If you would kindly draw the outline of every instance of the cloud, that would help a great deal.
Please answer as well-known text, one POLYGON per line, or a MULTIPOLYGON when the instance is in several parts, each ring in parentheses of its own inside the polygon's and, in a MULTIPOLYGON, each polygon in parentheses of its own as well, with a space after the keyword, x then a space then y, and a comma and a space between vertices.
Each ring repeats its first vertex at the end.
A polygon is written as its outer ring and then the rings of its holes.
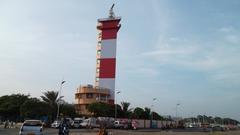
POLYGON ((231 82, 229 83, 233 82, 237 84, 238 83, 239 83, 238 77, 239 79, 240 77, 240 73, 236 72, 227 71, 219 73, 213 75, 211 79, 217 81, 221 81, 228 82, 228 84, 230 80, 231 82))
POLYGON ((151 77, 155 76, 159 73, 158 72, 156 69, 148 67, 139 67, 139 68, 132 70, 131 69, 131 73, 135 73, 139 74, 139 72, 142 76, 143 75, 151 77))
POLYGON ((235 44, 236 44, 240 43, 240 37, 236 35, 228 35, 224 37, 226 38, 225 39, 229 42, 235 44))
POLYGON ((233 44, 236 44, 240 43, 240 38, 238 30, 232 26, 228 26, 226 27, 222 27, 217 30, 223 34, 223 37, 225 40, 226 41, 233 44))
MULTIPOLYGON (((209 45, 206 43, 198 44, 182 42, 186 44, 176 44, 168 42, 163 45, 157 47, 153 50, 148 51, 141 54, 142 57, 146 57, 148 61, 156 62, 156 65, 172 65, 176 66, 181 69, 189 70, 199 72, 199 71, 205 74, 210 80, 218 82, 221 81, 232 83, 236 84, 240 82, 239 75, 234 73, 240 72, 240 66, 238 58, 240 57, 239 51, 239 48, 235 47, 230 47, 226 44, 219 43, 215 45, 209 45)), ((238 42, 238 39, 235 37, 231 37, 233 42, 238 42)), ((181 42, 180 38, 175 38, 180 42, 181 42)))
POLYGON ((182 55, 191 54, 197 51, 197 48, 195 47, 189 46, 191 47, 182 48, 184 47, 174 46, 165 45, 161 46, 162 47, 156 49, 156 50, 151 51, 142 53, 143 56, 150 56, 159 58, 160 56, 173 55, 182 55))
POLYGON ((231 26, 227 26, 229 27, 223 27, 219 28, 219 31, 222 32, 226 33, 231 32, 235 29, 231 26))

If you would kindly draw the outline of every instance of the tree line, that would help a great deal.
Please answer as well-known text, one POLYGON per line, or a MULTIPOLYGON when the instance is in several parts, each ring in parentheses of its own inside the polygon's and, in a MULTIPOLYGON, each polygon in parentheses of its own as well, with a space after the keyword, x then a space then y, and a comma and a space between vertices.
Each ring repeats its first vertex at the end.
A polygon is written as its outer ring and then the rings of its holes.
POLYGON ((72 117, 76 115, 75 112, 74 105, 66 102, 62 100, 63 99, 58 98, 58 92, 54 91, 47 91, 43 93, 43 95, 39 97, 41 98, 32 97, 29 95, 20 94, 5 95, 0 97, 0 119, 3 121, 7 120, 14 121, 22 121, 26 119, 39 119, 46 120, 49 122, 51 122, 56 119, 57 111, 58 106, 57 105, 60 101, 61 100, 60 109, 60 114, 66 116, 72 117))
POLYGON ((202 115, 198 115, 197 117, 193 117, 187 118, 184 119, 184 122, 199 123, 215 124, 226 125, 235 125, 240 124, 240 122, 236 120, 229 118, 223 118, 219 117, 215 116, 217 117, 202 115))
POLYGON ((121 118, 138 119, 143 119, 148 120, 146 119, 163 120, 167 120, 167 118, 165 118, 160 115, 156 112, 152 112, 150 108, 146 107, 145 108, 137 107, 133 109, 134 108, 130 108, 130 103, 128 102, 121 102, 121 105, 116 104, 114 105, 109 104, 101 102, 97 102, 90 104, 87 108, 89 112, 90 112, 96 117, 115 117, 115 114, 117 118, 121 118))
MULTIPOLYGON (((61 102, 59 111, 61 116, 70 117, 80 117, 80 115, 75 113, 74 104, 70 104, 64 101, 59 97, 58 92, 54 91, 45 91, 43 95, 38 98, 18 93, 19 94, 5 95, 0 97, 0 120, 5 121, 5 120, 16 121, 22 121, 26 119, 41 119, 49 122, 53 122, 56 118, 57 113, 58 103, 61 102)), ((100 102, 96 102, 91 104, 87 107, 88 111, 92 113, 96 117, 102 116, 105 117, 115 117, 115 106, 117 110, 117 118, 125 118, 146 119, 150 119, 163 120, 164 118, 155 112, 151 112, 151 109, 147 107, 143 108, 138 107, 134 108, 136 109, 130 108, 130 102, 121 102, 121 105, 113 105, 100 102)))
MULTIPOLYGON (((20 94, 5 95, 0 97, 0 120, 5 121, 5 120, 16 121, 22 121, 26 119, 41 119, 49 122, 53 122, 56 118, 57 113, 58 103, 61 103, 59 113, 60 111, 60 116, 71 117, 80 117, 80 115, 75 112, 74 104, 70 104, 59 98, 58 92, 54 91, 45 91, 40 98, 32 97, 29 95, 20 94)), ((101 102, 95 102, 87 106, 88 111, 92 113, 93 116, 98 117, 113 117, 117 116, 117 118, 139 119, 152 120, 150 119, 157 120, 171 120, 171 117, 166 118, 157 113, 158 112, 151 111, 151 109, 147 107, 143 108, 140 107, 130 108, 130 102, 123 102, 119 105, 117 104, 113 105, 101 102)), ((195 122, 206 123, 227 124, 239 124, 239 121, 229 118, 213 117, 211 116, 199 115, 196 117, 186 118, 182 120, 185 122, 195 122)))

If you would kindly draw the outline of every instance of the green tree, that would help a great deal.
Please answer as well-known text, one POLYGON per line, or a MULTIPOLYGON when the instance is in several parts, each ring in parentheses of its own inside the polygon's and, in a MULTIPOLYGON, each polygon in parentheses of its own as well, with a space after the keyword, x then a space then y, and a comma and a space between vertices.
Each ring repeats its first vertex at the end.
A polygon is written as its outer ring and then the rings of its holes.
POLYGON ((152 112, 152 118, 155 120, 164 120, 164 118, 156 112, 152 112))
POLYGON ((140 108, 141 107, 136 107, 133 112, 133 118, 140 119, 145 119, 144 115, 145 115, 144 109, 140 108))
POLYGON ((20 113, 20 108, 23 103, 27 100, 29 99, 29 95, 19 94, 14 94, 10 95, 7 95, 0 97, 0 114, 4 119, 17 120, 21 120, 20 113))
POLYGON ((122 117, 125 118, 129 118, 130 117, 132 113, 132 109, 129 109, 130 103, 128 102, 121 102, 122 109, 121 107, 122 111, 122 117))
POLYGON ((151 109, 147 107, 145 107, 144 110, 144 119, 150 119, 151 117, 150 118, 151 114, 151 109))
POLYGON ((76 115, 75 111, 74 104, 70 104, 66 103, 64 105, 63 103, 60 107, 60 114, 64 116, 73 117, 77 116, 76 115))
POLYGON ((89 112, 90 112, 95 116, 97 117, 102 116, 104 117, 109 116, 113 117, 114 115, 114 105, 112 105, 100 102, 95 102, 90 104, 89 104, 87 108, 89 112))
POLYGON ((219 117, 215 117, 214 120, 216 124, 223 124, 223 119, 219 117))
POLYGON ((54 91, 47 91, 43 93, 43 96, 41 96, 42 100, 47 104, 50 110, 49 113, 51 121, 52 121, 56 118, 57 110, 57 104, 59 99, 58 98, 58 92, 54 91))
POLYGON ((46 116, 48 114, 49 110, 46 103, 40 101, 39 99, 35 98, 31 98, 27 100, 21 105, 20 112, 21 116, 25 118, 38 119, 42 118, 40 117, 42 116, 46 116))

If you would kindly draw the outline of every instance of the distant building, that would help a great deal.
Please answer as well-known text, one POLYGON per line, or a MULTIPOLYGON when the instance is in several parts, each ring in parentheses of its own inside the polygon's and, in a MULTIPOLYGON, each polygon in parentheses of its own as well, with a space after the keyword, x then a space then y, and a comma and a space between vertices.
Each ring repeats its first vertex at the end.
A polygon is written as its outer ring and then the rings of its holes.
POLYGON ((121 19, 120 17, 115 17, 113 10, 113 5, 110 10, 109 12, 109 16, 108 18, 104 18, 98 19, 97 29, 98 31, 97 55, 96 62, 96 71, 95 86, 90 85, 84 86, 78 88, 76 93, 75 96, 76 104, 75 102, 76 111, 77 113, 87 115, 91 115, 87 110, 87 106, 92 103, 95 102, 102 101, 100 102, 105 102, 110 104, 114 104, 115 100, 115 84, 116 62, 116 53, 117 33, 121 26, 119 23, 121 19))
POLYGON ((87 110, 88 105, 94 102, 101 102, 108 103, 108 99, 110 95, 110 93, 109 89, 96 87, 95 85, 95 87, 91 85, 87 85, 85 86, 79 86, 81 87, 77 88, 77 92, 75 94, 75 107, 76 113, 84 115, 92 115, 87 110))

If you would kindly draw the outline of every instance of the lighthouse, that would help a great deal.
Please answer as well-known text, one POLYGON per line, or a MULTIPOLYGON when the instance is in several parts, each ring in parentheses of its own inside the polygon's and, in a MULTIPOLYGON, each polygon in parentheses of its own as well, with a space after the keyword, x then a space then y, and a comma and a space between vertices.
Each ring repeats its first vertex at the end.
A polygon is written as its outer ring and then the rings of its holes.
POLYGON ((116 67, 116 60, 117 40, 117 34, 121 26, 120 23, 121 18, 120 17, 116 17, 113 11, 114 3, 110 10, 109 9, 109 14, 108 18, 104 18, 98 19, 97 29, 98 31, 97 53, 96 75, 95 82, 95 86, 101 88, 105 88, 109 89, 110 93, 108 99, 108 103, 113 104, 114 104, 115 92, 115 87, 116 67))
POLYGON ((93 114, 87 110, 89 104, 96 102, 101 102, 110 104, 114 104, 115 92, 115 88, 116 66, 116 62, 117 38, 117 34, 121 26, 119 23, 121 19, 120 17, 116 17, 114 14, 113 10, 114 4, 110 9, 108 18, 104 18, 98 19, 97 26, 98 33, 97 48, 96 69, 95 86, 94 86, 90 84, 81 86, 81 84, 77 89, 77 90, 75 94, 75 107, 76 113, 86 116, 92 116, 93 114))

